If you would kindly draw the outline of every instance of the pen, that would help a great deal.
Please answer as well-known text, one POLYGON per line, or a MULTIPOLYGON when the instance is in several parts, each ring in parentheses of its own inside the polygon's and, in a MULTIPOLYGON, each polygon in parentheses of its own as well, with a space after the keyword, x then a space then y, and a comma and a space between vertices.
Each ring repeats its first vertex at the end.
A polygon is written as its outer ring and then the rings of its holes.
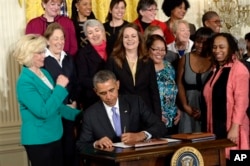
POLYGON ((124 133, 126 133, 126 126, 124 126, 123 134, 124 133))

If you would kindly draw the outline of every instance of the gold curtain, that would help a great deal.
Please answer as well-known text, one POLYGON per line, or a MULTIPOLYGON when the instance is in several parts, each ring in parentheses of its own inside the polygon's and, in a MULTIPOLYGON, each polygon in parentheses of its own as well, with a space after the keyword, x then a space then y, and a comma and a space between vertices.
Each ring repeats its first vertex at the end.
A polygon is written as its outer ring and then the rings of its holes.
MULTIPOLYGON (((41 0, 18 0, 19 3, 21 7, 24 6, 25 8, 26 22, 35 17, 42 15, 44 12, 41 5, 41 0)), ((98 19, 102 22, 104 22, 108 12, 110 0, 92 0, 92 9, 97 19, 98 19)), ((136 7, 137 7, 138 0, 126 0, 127 5, 126 9, 126 13, 124 19, 131 22, 135 20, 137 17, 136 7)), ((71 14, 71 8, 72 0, 66 0, 67 6, 67 10, 70 18, 71 14)))

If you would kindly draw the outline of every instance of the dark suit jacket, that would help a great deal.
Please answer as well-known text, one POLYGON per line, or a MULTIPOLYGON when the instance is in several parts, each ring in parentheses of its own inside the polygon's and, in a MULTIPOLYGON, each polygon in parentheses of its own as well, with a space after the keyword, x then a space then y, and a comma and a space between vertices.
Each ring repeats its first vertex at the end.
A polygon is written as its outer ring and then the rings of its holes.
POLYGON ((107 64, 107 68, 113 72, 114 72, 117 78, 120 82, 119 94, 132 94, 141 96, 144 101, 153 111, 157 116, 161 117, 162 114, 161 109, 160 100, 155 70, 154 65, 152 60, 150 58, 147 62, 143 62, 143 60, 138 60, 137 65, 135 80, 135 86, 133 82, 132 74, 127 61, 124 62, 122 68, 119 67, 111 56, 108 60, 107 64))
POLYGON ((75 101, 77 98, 77 93, 78 85, 77 81, 76 72, 74 61, 72 56, 67 56, 69 55, 65 56, 62 63, 62 67, 59 65, 55 58, 54 58, 50 56, 46 57, 44 61, 44 68, 48 70, 51 75, 55 83, 56 81, 58 76, 61 74, 65 75, 69 80, 67 87, 66 87, 69 93, 68 97, 65 99, 64 104, 68 104, 72 102, 70 101, 75 101))
MULTIPOLYGON (((119 98, 119 108, 121 121, 121 125, 122 129, 126 126, 126 132, 135 132, 146 131, 153 135, 151 137, 156 138, 163 137, 166 133, 166 128, 163 122, 154 114, 152 112, 145 104, 142 99, 138 96, 132 95, 120 95, 119 98)), ((102 101, 99 101, 93 105, 86 110, 83 116, 83 121, 79 139, 77 142, 77 147, 79 151, 87 144, 93 144, 97 140, 105 136, 109 137, 113 142, 118 142, 121 140, 116 135, 108 116, 102 101)))
POLYGON ((79 89, 80 94, 80 98, 79 100, 83 105, 84 109, 93 104, 100 99, 98 97, 95 93, 93 89, 93 82, 92 80, 94 75, 100 70, 104 69, 105 67, 105 63, 106 63, 100 56, 91 44, 87 44, 85 47, 81 48, 75 58, 77 71, 78 78, 80 90, 79 89))

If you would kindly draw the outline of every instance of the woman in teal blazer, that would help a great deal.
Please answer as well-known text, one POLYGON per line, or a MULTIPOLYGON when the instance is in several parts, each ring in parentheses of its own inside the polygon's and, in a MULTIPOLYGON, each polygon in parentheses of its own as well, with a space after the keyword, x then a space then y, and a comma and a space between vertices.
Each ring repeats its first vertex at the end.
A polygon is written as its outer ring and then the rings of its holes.
POLYGON ((43 36, 30 34, 22 37, 17 43, 13 55, 21 65, 23 65, 20 75, 17 81, 16 89, 17 97, 19 104, 22 121, 21 132, 21 142, 25 148, 32 166, 52 166, 53 165, 62 166, 62 155, 61 142, 60 142, 63 132, 62 117, 73 121, 80 111, 71 106, 64 105, 63 101, 68 94, 67 90, 65 88, 69 82, 67 77, 63 75, 59 75, 55 84, 52 78, 46 70, 41 68, 44 64, 46 40, 43 36))

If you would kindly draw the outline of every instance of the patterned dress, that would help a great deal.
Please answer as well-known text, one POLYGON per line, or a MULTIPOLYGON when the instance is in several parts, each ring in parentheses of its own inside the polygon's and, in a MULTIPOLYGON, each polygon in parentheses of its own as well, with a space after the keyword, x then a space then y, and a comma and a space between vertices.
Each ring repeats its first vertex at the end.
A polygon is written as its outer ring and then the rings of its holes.
POLYGON ((176 115, 177 111, 176 100, 176 96, 178 91, 177 86, 175 82, 175 71, 171 64, 169 62, 165 61, 164 62, 164 69, 160 70, 156 72, 158 88, 159 90, 161 105, 162 113, 163 117, 167 119, 166 126, 167 127, 172 127, 173 125, 174 118, 176 115))

